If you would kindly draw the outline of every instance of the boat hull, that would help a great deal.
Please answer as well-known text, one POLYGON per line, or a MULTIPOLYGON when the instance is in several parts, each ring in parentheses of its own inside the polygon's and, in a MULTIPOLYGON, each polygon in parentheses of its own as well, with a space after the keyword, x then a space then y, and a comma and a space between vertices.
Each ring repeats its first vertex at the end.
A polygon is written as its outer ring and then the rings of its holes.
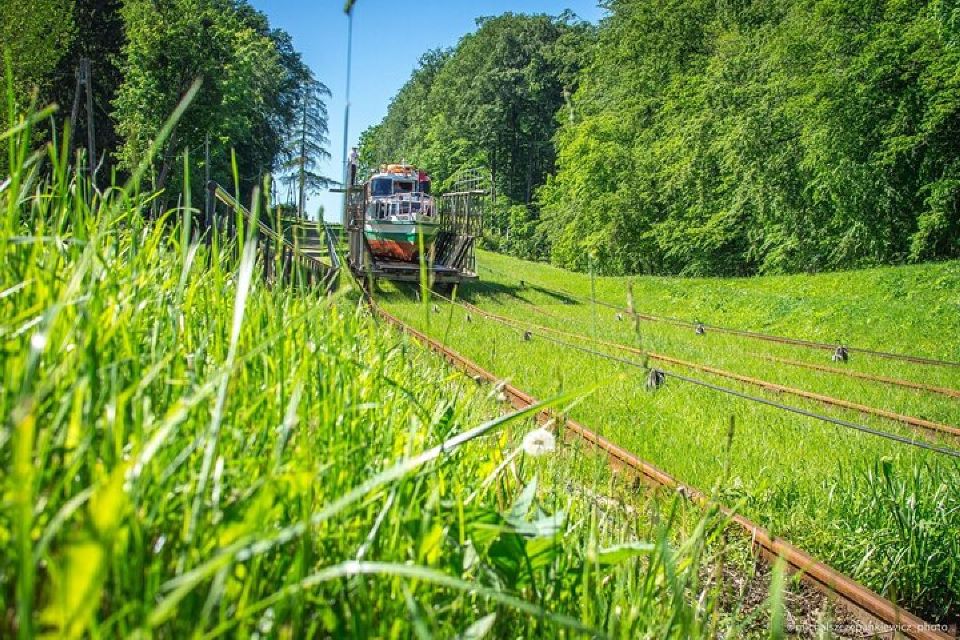
POLYGON ((439 230, 439 223, 378 221, 367 223, 364 228, 364 233, 371 252, 375 258, 397 260, 407 262, 418 261, 421 241, 419 237, 422 233, 422 242, 424 251, 429 254, 439 230))

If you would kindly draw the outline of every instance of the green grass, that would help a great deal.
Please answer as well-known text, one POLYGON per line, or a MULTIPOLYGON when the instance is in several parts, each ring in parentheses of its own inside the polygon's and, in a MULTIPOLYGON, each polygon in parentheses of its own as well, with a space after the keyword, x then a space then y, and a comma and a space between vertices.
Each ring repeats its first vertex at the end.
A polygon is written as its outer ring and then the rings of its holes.
MULTIPOLYGON (((722 502, 739 503, 744 514, 930 621, 956 621, 960 607, 960 465, 951 458, 671 380, 657 394, 643 391, 644 371, 567 349, 537 337, 525 342, 518 331, 468 313, 461 307, 441 305, 437 314, 404 292, 386 286, 379 296, 391 311, 436 335, 482 365, 540 397, 604 381, 604 389, 575 408, 571 415, 687 483, 713 492, 722 502), (731 415, 736 425, 729 481, 715 490, 725 471, 727 430, 731 415)), ((728 280, 633 279, 634 300, 639 311, 791 336, 952 359, 960 352, 960 263, 947 263, 836 274, 728 280)), ((691 329, 658 323, 617 321, 614 310, 577 303, 556 293, 559 289, 590 298, 590 277, 484 252, 479 255, 481 281, 457 293, 488 311, 525 321, 607 339, 892 411, 960 425, 960 402, 952 398, 773 363, 759 356, 768 354, 830 365, 830 353, 712 333, 697 337, 691 329)), ((818 412, 860 422, 872 428, 959 448, 955 439, 914 433, 900 424, 784 395, 773 395, 730 380, 652 362, 657 366, 818 412)), ((854 354, 849 369, 960 388, 960 369, 909 364, 854 354)), ((627 279, 603 278, 596 282, 597 298, 626 305, 627 279)))
POLYGON ((320 291, 266 284, 253 246, 215 237, 210 245, 196 242, 180 209, 147 221, 151 195, 121 186, 93 195, 54 144, 33 155, 26 129, 6 138, 13 174, 1 193, 0 334, 3 379, 0 401, 0 637, 440 637, 568 637, 582 634, 681 638, 754 635, 781 606, 779 582, 767 607, 752 604, 714 568, 732 565, 749 575, 753 561, 743 542, 728 542, 723 520, 661 492, 639 494, 607 470, 604 460, 573 445, 536 458, 522 452, 521 441, 534 426, 529 415, 506 414, 493 389, 472 383, 396 332, 376 323, 354 293, 326 299, 320 291), (437 448, 464 434, 477 435, 461 446, 437 448))
MULTIPOLYGON (((960 362, 960 261, 832 273, 744 278, 596 277, 597 299, 626 305, 626 282, 633 281, 635 308, 639 311, 818 341, 923 355, 960 362)), ((481 251, 478 259, 483 279, 515 286, 520 278, 546 286, 570 290, 589 297, 589 275, 572 273, 540 263, 521 263, 507 256, 481 251), (495 272, 512 274, 505 279, 495 272)), ((960 374, 955 370, 954 381, 960 380, 960 374)))

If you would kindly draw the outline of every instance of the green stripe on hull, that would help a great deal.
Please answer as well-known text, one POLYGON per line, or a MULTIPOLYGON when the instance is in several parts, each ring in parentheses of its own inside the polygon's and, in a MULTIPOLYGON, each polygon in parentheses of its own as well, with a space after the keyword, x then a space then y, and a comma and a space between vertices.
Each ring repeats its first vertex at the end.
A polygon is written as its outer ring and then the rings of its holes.
MULTIPOLYGON (((419 241, 417 234, 401 233, 370 232, 366 232, 366 237, 371 240, 388 240, 398 242, 404 242, 418 245, 419 241)), ((433 242, 434 238, 433 236, 424 235, 423 241, 426 246, 433 242)))
MULTIPOLYGON (((366 237, 371 240, 389 240, 398 242, 419 243, 418 233, 414 232, 397 232, 382 230, 365 230, 366 237)), ((437 231, 436 227, 433 229, 424 229, 423 236, 423 241, 426 246, 432 243, 435 238, 437 231)))
POLYGON ((369 226, 407 226, 420 225, 424 230, 438 229, 441 223, 420 220, 415 222, 410 220, 375 219, 368 219, 365 223, 369 226))

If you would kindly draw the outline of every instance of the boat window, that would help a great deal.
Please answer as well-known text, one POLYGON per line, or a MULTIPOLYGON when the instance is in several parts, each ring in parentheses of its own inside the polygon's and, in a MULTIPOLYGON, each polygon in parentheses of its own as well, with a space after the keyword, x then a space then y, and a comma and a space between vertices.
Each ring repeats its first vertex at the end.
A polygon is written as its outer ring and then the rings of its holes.
POLYGON ((431 192, 431 181, 427 180, 423 181, 420 181, 420 185, 419 189, 421 193, 428 194, 431 192))
POLYGON ((388 178, 376 178, 371 181, 371 195, 377 197, 388 196, 392 194, 392 180, 388 178))
POLYGON ((413 182, 396 182, 396 193, 409 193, 413 192, 413 182))

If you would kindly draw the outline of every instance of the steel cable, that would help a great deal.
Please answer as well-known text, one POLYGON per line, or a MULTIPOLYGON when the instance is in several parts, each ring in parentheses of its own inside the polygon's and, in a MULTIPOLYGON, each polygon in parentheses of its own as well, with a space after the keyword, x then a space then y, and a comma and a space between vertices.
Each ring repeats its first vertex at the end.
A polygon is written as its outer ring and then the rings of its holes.
MULTIPOLYGON (((643 320, 664 322, 691 327, 702 326, 705 330, 798 346, 829 350, 836 349, 837 345, 734 328, 695 322, 673 317, 642 313, 602 300, 590 300, 560 289, 536 285, 541 290, 564 296, 582 304, 590 304, 595 303, 601 306, 630 314, 643 320)), ((876 350, 858 347, 846 347, 847 351, 889 359, 894 359, 919 364, 954 367, 960 367, 960 362, 944 360, 913 355, 876 350)), ((492 273, 505 277, 509 276, 484 265, 483 268, 492 273)))
POLYGON ((469 303, 463 302, 461 304, 479 314, 499 319, 514 324, 521 324, 535 329, 581 341, 591 342, 602 346, 643 356, 650 359, 693 369, 702 372, 736 380, 743 383, 761 387, 768 390, 785 393, 820 402, 828 405, 840 407, 884 418, 915 427, 960 437, 960 429, 950 425, 912 416, 899 414, 845 400, 761 380, 702 364, 685 361, 651 351, 644 351, 631 346, 533 323, 500 316, 485 311, 469 303))
MULTIPOLYGON (((854 422, 821 414, 801 408, 788 405, 688 376, 651 367, 646 364, 561 340, 537 331, 529 330, 520 330, 513 324, 473 306, 482 315, 514 330, 521 331, 525 338, 536 336, 549 342, 646 371, 656 370, 669 378, 673 378, 691 384, 758 403, 789 412, 865 433, 882 438, 960 459, 960 451, 882 431, 854 422)), ((437 293, 433 293, 438 297, 454 304, 465 304, 437 293)))

